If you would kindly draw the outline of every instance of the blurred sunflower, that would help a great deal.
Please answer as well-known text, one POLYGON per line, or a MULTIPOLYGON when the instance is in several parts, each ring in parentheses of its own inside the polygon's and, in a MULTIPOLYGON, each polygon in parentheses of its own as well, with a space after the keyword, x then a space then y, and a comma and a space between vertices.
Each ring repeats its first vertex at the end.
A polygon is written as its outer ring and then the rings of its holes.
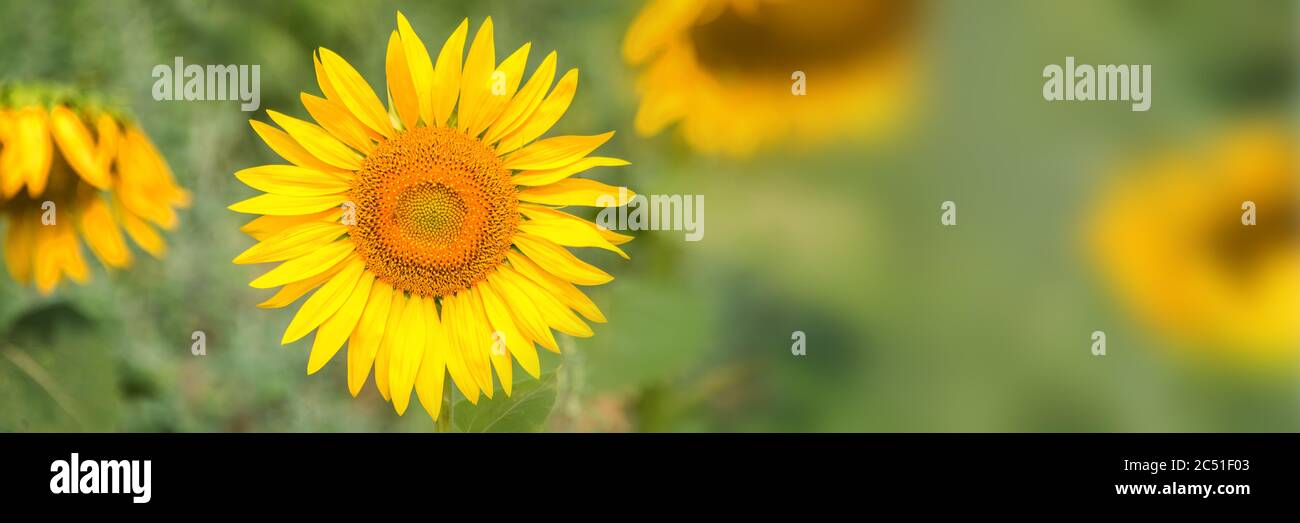
POLYGON ((233 211, 261 215, 242 229, 260 242, 237 257, 235 264, 284 262, 250 283, 255 288, 283 287, 260 307, 285 307, 319 286, 300 308, 281 339, 285 345, 316 331, 307 369, 312 374, 324 366, 347 341, 348 388, 356 396, 374 366, 375 385, 400 415, 405 412, 413 388, 429 415, 439 418, 446 374, 469 401, 493 394, 492 368, 508 396, 512 389, 512 360, 536 379, 541 371, 534 343, 559 352, 551 329, 582 338, 593 332, 573 311, 594 322, 606 321, 601 312, 575 285, 599 285, 613 277, 573 256, 565 247, 598 247, 626 256, 618 246, 632 239, 556 209, 567 205, 598 206, 615 202, 621 188, 572 176, 593 167, 627 165, 622 159, 588 156, 614 134, 539 138, 565 113, 577 88, 577 69, 568 70, 555 85, 556 53, 549 53, 529 80, 520 87, 530 44, 496 62, 491 18, 480 27, 462 63, 469 21, 461 22, 434 59, 400 12, 386 54, 387 110, 361 75, 340 56, 323 47, 315 57, 316 77, 324 97, 303 93, 301 100, 318 125, 268 110, 283 131, 253 120, 252 127, 271 148, 292 164, 255 167, 235 173, 245 184, 268 193, 230 206, 233 211))
POLYGON ((642 100, 635 119, 637 132, 648 137, 679 120, 685 141, 697 151, 745 156, 770 143, 792 138, 805 143, 822 141, 853 131, 879 136, 896 127, 903 108, 909 105, 913 85, 917 2, 877 0, 846 2, 835 0, 651 0, 628 29, 622 49, 627 62, 644 67, 636 85, 642 100), (796 71, 802 71, 806 96, 795 96, 796 71))
POLYGON ((173 229, 178 222, 174 207, 188 206, 189 194, 175 183, 165 160, 138 126, 96 102, 92 96, 56 86, 10 85, 0 88, 0 211, 8 225, 4 247, 5 261, 12 278, 21 283, 33 282, 40 293, 50 294, 65 276, 81 284, 89 279, 89 271, 81 249, 82 240, 107 268, 129 267, 133 259, 121 230, 143 249, 157 258, 165 254, 166 244, 154 227, 173 229))
POLYGON ((1132 174, 1117 179, 1087 226, 1091 250, 1103 271, 1141 319, 1180 344, 1218 351, 1243 362, 1266 362, 1294 356, 1300 341, 1300 217, 1297 200, 1300 172, 1295 153, 1296 135, 1273 127, 1257 125, 1228 134, 1210 148, 1166 156, 1132 168, 1132 174))

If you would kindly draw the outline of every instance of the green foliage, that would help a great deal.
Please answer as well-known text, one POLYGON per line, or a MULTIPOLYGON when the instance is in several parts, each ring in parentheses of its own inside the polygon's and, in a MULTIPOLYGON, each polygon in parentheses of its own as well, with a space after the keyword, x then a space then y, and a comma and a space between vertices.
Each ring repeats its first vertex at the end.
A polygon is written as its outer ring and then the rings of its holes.
POLYGON ((506 396, 503 391, 498 391, 494 398, 480 398, 477 406, 462 398, 455 405, 453 420, 456 429, 461 432, 540 432, 557 399, 556 372, 543 374, 538 380, 528 379, 515 383, 511 396, 506 396))

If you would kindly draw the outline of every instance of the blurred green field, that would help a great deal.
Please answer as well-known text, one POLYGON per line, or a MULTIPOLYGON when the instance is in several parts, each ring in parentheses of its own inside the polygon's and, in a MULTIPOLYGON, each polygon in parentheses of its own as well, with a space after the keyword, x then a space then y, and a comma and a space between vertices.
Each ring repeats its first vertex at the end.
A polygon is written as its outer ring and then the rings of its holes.
POLYGON ((237 230, 248 218, 225 208, 256 193, 231 176, 237 169, 281 161, 257 139, 246 121, 273 109, 302 117, 299 91, 317 92, 310 50, 324 45, 346 57, 374 85, 382 85, 384 49, 399 8, 433 48, 466 16, 475 28, 487 15, 495 21, 498 56, 531 40, 530 72, 550 48, 558 51, 560 68, 579 67, 582 77, 574 103, 553 133, 619 132, 601 153, 631 160, 630 167, 594 171, 593 177, 647 194, 702 194, 706 197, 704 241, 684 242, 680 231, 642 232, 627 246, 630 262, 606 252, 581 253, 617 278, 589 293, 610 319, 589 339, 562 338, 563 357, 542 353, 557 398, 546 431, 1300 431, 1300 384, 1292 371, 1267 376, 1220 371, 1180 357, 1181 349, 1143 328, 1102 286, 1081 248, 1079 229, 1106 168, 1158 145, 1206 135, 1250 114, 1295 115, 1296 2, 1120 2, 948 1, 929 4, 923 26, 925 91, 905 134, 885 146, 852 138, 815 148, 774 148, 746 160, 696 155, 672 132, 643 139, 633 131, 636 74, 619 55, 623 33, 639 9, 637 2, 547 0, 406 2, 0 1, 0 80, 47 80, 95 88, 130 109, 194 197, 162 261, 140 256, 132 270, 109 274, 96 264, 89 286, 64 285, 51 298, 0 280, 0 431, 431 431, 434 423, 418 408, 398 418, 370 384, 353 400, 340 358, 312 377, 305 374, 310 339, 281 347, 278 342, 296 307, 269 311, 254 307, 270 294, 246 284, 266 268, 231 264, 253 241, 237 230), (1069 55, 1094 63, 1154 63, 1153 110, 1132 113, 1125 104, 1048 104, 1040 97, 1042 67, 1069 55), (176 56, 197 64, 261 64, 261 110, 243 114, 235 102, 155 102, 150 69, 176 56), (1105 329, 1111 342, 1105 359, 1088 354, 1092 331, 1105 329), (939 203, 958 201, 960 226, 939 226, 939 203), (191 332, 207 333, 207 356, 190 355, 191 332), (807 333, 808 355, 790 355, 792 331, 807 333))

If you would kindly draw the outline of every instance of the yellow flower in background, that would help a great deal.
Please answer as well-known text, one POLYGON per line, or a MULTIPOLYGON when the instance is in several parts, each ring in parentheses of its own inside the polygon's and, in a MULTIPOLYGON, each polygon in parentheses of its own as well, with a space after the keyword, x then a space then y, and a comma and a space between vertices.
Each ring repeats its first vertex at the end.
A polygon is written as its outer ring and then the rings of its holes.
POLYGON ((188 206, 189 194, 176 185, 165 160, 137 125, 69 90, 42 86, 11 86, 0 90, 0 211, 8 225, 4 245, 5 263, 12 278, 21 283, 33 283, 42 294, 50 294, 65 277, 84 284, 90 274, 80 243, 84 243, 108 269, 130 266, 133 257, 124 237, 130 236, 134 243, 157 258, 165 254, 166 244, 155 228, 173 229, 178 222, 174 207, 188 206))
POLYGON ((1265 125, 1234 131, 1210 147, 1164 156, 1132 168, 1107 191, 1088 228, 1090 248, 1105 275, 1139 318, 1179 344, 1209 350, 1243 362, 1268 362, 1295 356, 1300 344, 1300 206, 1297 202, 1300 178, 1295 134, 1265 125))
POLYGON ((775 142, 794 140, 804 143, 819 142, 855 131, 876 137, 897 128, 903 108, 908 107, 914 86, 916 3, 883 0, 652 0, 629 27, 622 49, 627 62, 643 67, 636 87, 642 99, 636 118, 637 132, 651 136, 678 121, 685 141, 697 151, 744 156, 775 142))
POLYGON ((355 397, 373 368, 378 391, 402 415, 414 390, 428 414, 437 419, 442 405, 446 375, 471 403, 494 394, 492 368, 506 395, 511 394, 513 360, 536 379, 541 374, 535 344, 559 352, 552 330, 583 338, 593 334, 583 319, 604 323, 603 314, 576 285, 598 285, 613 280, 611 275, 575 257, 565 247, 597 247, 628 257, 618 246, 631 239, 559 210, 563 206, 601 206, 617 200, 621 188, 573 176, 594 167, 627 165, 623 160, 589 155, 614 134, 539 138, 564 115, 578 86, 576 68, 556 78, 556 53, 548 54, 528 81, 522 82, 530 44, 497 62, 490 17, 478 30, 463 61, 469 21, 464 20, 433 57, 400 12, 386 54, 387 110, 362 76, 339 55, 321 47, 314 63, 323 97, 302 93, 301 100, 317 124, 267 111, 283 131, 254 120, 250 123, 266 143, 292 165, 270 165, 241 170, 236 177, 266 194, 230 206, 233 211, 261 215, 242 229, 260 242, 237 257, 235 263, 281 263, 251 283, 254 288, 282 288, 259 307, 284 307, 317 288, 301 306, 281 340, 286 345, 315 331, 307 372, 317 372, 347 343, 348 386, 355 397))

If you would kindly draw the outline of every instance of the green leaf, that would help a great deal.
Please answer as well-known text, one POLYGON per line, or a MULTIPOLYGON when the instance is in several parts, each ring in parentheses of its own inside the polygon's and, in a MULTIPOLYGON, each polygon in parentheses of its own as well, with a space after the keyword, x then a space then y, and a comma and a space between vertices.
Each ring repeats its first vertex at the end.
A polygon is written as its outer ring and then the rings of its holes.
POLYGON ((28 311, 13 322, 0 336, 0 431, 40 432, 105 431, 114 429, 119 411, 119 394, 115 363, 103 341, 103 331, 76 308, 66 303, 55 303, 28 311))
POLYGON ((557 381, 555 372, 542 374, 539 380, 528 379, 515 384, 512 395, 508 397, 499 391, 497 396, 491 399, 483 398, 475 405, 462 398, 456 403, 453 415, 453 421, 456 429, 462 432, 540 432, 556 401, 557 395, 557 381))

